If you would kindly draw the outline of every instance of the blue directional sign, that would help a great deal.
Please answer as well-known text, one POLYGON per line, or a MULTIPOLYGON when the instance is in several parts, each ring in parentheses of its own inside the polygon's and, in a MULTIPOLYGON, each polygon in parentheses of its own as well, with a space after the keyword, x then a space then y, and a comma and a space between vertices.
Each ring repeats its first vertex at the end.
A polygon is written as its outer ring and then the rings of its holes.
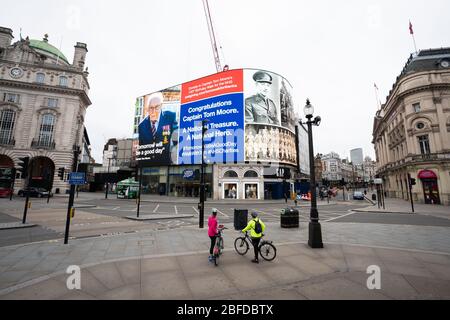
POLYGON ((82 185, 86 183, 85 178, 85 172, 73 172, 69 174, 69 183, 72 185, 82 185))

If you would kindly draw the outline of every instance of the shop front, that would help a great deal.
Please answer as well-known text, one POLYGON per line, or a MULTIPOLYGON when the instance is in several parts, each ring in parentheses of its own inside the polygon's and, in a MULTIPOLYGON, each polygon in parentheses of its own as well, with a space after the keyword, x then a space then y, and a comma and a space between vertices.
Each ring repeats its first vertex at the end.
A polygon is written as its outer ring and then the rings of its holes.
POLYGON ((289 199, 291 197, 291 193, 294 189, 294 185, 291 181, 291 168, 287 167, 264 167, 264 199, 269 200, 275 200, 284 199, 286 195, 289 199))
MULTIPOLYGON (((169 168, 169 196, 182 197, 186 197, 199 198, 200 193, 201 173, 201 166, 174 166, 169 168)), ((205 187, 206 195, 209 199, 212 195, 212 166, 206 166, 205 171, 205 187)))
MULTIPOLYGON (((189 197, 198 198, 200 193, 200 166, 172 166, 170 167, 163 167, 143 168, 142 193, 146 194, 165 195, 179 197, 189 197)), ((205 185, 207 197, 211 197, 212 191, 212 167, 208 165, 205 169, 205 185)))
POLYGON ((142 181, 142 187, 141 192, 144 194, 167 195, 167 191, 168 175, 167 177, 168 167, 155 167, 153 168, 143 168, 142 171, 143 176, 142 181))
POLYGON ((433 171, 429 170, 421 170, 418 175, 418 177, 421 181, 423 187, 424 199, 425 204, 440 204, 439 189, 438 184, 438 180, 436 175, 433 171))

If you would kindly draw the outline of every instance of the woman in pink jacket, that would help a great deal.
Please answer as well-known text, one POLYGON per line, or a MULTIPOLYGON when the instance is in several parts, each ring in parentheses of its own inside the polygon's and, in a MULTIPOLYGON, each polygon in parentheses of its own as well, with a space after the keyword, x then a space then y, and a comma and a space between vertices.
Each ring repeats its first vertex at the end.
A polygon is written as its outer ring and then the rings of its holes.
POLYGON ((217 209, 213 208, 211 216, 208 219, 208 237, 209 235, 211 241, 209 261, 213 261, 213 251, 218 231, 217 229, 218 225, 217 216, 217 209))

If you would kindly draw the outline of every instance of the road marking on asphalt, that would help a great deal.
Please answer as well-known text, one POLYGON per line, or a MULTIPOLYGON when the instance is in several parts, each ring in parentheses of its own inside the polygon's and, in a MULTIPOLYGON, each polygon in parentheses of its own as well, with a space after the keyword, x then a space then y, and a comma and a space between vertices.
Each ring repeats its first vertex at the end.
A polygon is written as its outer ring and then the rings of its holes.
POLYGON ((156 212, 160 205, 158 204, 154 210, 153 209, 153 213, 157 213, 156 212))
POLYGON ((357 212, 351 212, 346 214, 345 214, 337 217, 326 220, 323 222, 328 222, 342 218, 356 213, 357 212))
POLYGON ((193 205, 192 207, 197 214, 199 214, 199 212, 193 205))
POLYGON ((279 216, 277 215, 262 211, 261 210, 253 209, 253 211, 254 211, 268 215, 274 217, 279 218, 279 216))
POLYGON ((218 212, 228 218, 229 218, 229 215, 226 214, 217 209, 218 212))
POLYGON ((178 214, 177 206, 175 204, 174 208, 175 210, 175 214, 178 214))

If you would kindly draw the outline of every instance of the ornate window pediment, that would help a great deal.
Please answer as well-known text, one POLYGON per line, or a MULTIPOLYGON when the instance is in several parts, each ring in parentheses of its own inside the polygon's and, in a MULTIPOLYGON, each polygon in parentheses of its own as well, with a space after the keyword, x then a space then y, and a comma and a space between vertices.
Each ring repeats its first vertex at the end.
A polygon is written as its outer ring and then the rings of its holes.
POLYGON ((41 116, 45 114, 51 114, 56 117, 60 116, 62 114, 53 108, 47 106, 43 106, 37 110, 37 114, 38 112, 39 116, 41 116))
POLYGON ((15 103, 5 102, 0 102, 0 110, 6 110, 8 109, 13 111, 17 113, 20 113, 22 110, 22 108, 16 104, 15 103))

